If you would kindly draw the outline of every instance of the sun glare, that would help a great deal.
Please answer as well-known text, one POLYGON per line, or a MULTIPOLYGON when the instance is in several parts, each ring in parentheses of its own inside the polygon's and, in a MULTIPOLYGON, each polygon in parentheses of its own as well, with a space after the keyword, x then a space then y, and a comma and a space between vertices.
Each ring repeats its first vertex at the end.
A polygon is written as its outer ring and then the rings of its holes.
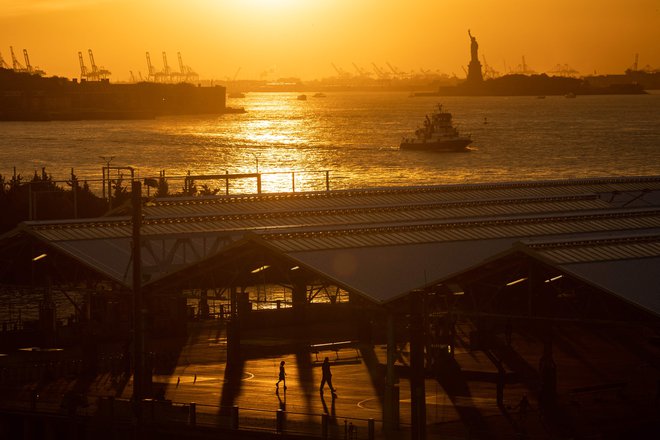
POLYGON ((250 3, 254 4, 258 6, 270 6, 275 7, 286 6, 290 6, 293 2, 294 4, 294 0, 249 0, 244 3, 250 4, 250 3))
POLYGON ((254 12, 265 11, 269 12, 274 11, 289 10, 298 3, 300 4, 300 0, 240 0, 235 4, 243 10, 249 10, 254 12))

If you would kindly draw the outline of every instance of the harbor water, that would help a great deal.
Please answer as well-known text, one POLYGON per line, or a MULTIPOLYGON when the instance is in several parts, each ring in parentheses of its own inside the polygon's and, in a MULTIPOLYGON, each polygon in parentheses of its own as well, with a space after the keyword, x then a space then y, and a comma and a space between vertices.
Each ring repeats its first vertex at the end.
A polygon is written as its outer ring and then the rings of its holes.
MULTIPOLYGON (((1 122, 0 174, 8 178, 14 168, 26 178, 43 167, 57 179, 69 178, 70 169, 99 189, 103 165, 135 167, 138 177, 157 176, 162 169, 169 176, 182 176, 189 171, 195 174, 250 173, 257 171, 265 173, 262 184, 263 192, 291 191, 294 182, 296 191, 325 189, 325 171, 329 172, 330 189, 415 185, 445 184, 605 176, 660 175, 660 92, 630 96, 580 96, 572 100, 562 96, 534 97, 409 97, 407 93, 379 92, 328 92, 325 97, 316 97, 310 92, 306 101, 296 99, 298 93, 248 93, 244 99, 229 99, 229 106, 245 107, 246 113, 208 116, 173 117, 128 121, 16 122, 1 122), (469 153, 437 153, 418 151, 399 151, 398 145, 402 137, 411 135, 439 102, 453 114, 454 122, 462 133, 472 135, 474 142, 469 153)), ((36 317, 41 294, 9 296, 0 312, 0 321, 13 321, 36 317)), ((232 193, 255 190, 253 180, 233 182, 232 193)), ((59 317, 66 317, 70 306, 68 299, 63 296, 55 298, 59 317)), ((208 181, 208 185, 224 189, 224 182, 208 181)), ((181 184, 169 185, 173 192, 181 191, 181 184)), ((283 295, 269 299, 287 301, 283 295)), ((211 312, 215 313, 215 300, 211 300, 211 312)))
MULTIPOLYGON (((57 179, 66 179, 72 167, 79 178, 100 179, 104 164, 134 167, 139 177, 157 176, 164 169, 167 176, 182 176, 189 171, 193 174, 249 173, 258 171, 266 174, 263 181, 263 192, 288 191, 292 189, 292 171, 296 191, 325 189, 325 171, 329 171, 331 189, 367 187, 548 179, 579 177, 660 174, 660 91, 646 95, 585 96, 569 99, 562 96, 532 97, 411 97, 403 92, 327 92, 325 97, 314 97, 311 91, 305 101, 296 99, 298 93, 247 93, 244 99, 228 99, 229 106, 246 108, 243 114, 167 117, 150 120, 104 121, 3 122, 0 155, 0 175, 9 176, 14 168, 26 178, 43 167, 57 179), (398 146, 402 137, 411 135, 439 102, 451 113, 461 133, 472 135, 474 142, 470 153, 442 153, 399 151, 398 146)), ((233 192, 254 190, 251 182, 235 182, 233 192)), ((224 188, 224 183, 209 181, 208 185, 224 188)))

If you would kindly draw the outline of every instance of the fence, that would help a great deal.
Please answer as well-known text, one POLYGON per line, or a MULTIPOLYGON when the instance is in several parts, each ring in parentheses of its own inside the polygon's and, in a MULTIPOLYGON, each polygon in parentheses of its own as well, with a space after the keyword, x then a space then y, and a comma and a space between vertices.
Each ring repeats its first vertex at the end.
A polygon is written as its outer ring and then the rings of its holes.
MULTIPOLYGON (((376 433, 382 431, 382 421, 345 417, 337 417, 327 413, 317 414, 294 412, 289 412, 281 408, 276 411, 235 406, 227 408, 208 405, 201 405, 194 403, 184 404, 167 401, 157 401, 148 400, 144 402, 149 408, 145 415, 145 421, 155 423, 162 421, 185 423, 198 426, 223 428, 234 430, 262 431, 281 434, 285 433, 304 436, 316 436, 326 439, 376 439, 376 433), (150 408, 160 408, 157 412, 150 408)), ((126 401, 120 404, 125 405, 131 403, 126 401)), ((114 400, 115 406, 120 401, 114 400)))
POLYGON ((269 433, 318 438, 332 440, 373 440, 383 437, 382 421, 345 417, 336 417, 328 413, 316 414, 291 412, 281 409, 275 411, 251 408, 225 407, 149 399, 143 400, 137 409, 131 400, 111 397, 99 397, 95 403, 82 396, 65 395, 64 399, 56 400, 44 400, 35 392, 12 401, 11 410, 27 411, 36 415, 92 417, 111 426, 135 425, 138 419, 136 413, 140 413, 140 423, 145 426, 158 427, 168 426, 179 431, 183 429, 192 431, 197 428, 269 433))

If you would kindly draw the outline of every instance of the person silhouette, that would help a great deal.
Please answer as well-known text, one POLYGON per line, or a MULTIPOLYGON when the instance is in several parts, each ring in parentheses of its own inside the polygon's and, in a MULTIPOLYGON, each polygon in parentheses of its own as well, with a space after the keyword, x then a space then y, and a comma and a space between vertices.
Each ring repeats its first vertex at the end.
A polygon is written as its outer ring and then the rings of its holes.
POLYGON ((330 369, 329 358, 326 356, 322 365, 322 378, 320 386, 320 393, 323 394, 325 384, 327 383, 333 395, 337 394, 335 389, 332 384, 332 375, 330 369))
POLYGON ((281 361, 280 363, 279 372, 279 377, 277 382, 276 383, 276 389, 279 389, 279 385, 282 381, 284 386, 285 391, 287 389, 286 382, 286 376, 285 369, 284 364, 285 366, 285 361, 281 361))

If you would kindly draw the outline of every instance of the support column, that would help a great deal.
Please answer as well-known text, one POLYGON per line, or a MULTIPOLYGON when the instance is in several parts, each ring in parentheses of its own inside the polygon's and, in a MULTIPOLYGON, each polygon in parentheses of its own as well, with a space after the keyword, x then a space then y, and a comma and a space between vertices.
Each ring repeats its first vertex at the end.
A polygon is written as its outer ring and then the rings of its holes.
POLYGON ((145 313, 142 296, 141 281, 142 274, 141 265, 141 236, 140 231, 142 218, 141 201, 141 183, 138 181, 132 181, 132 208, 133 212, 132 221, 133 226, 132 233, 133 281, 133 313, 134 353, 134 375, 133 398, 138 418, 140 418, 140 403, 144 396, 143 382, 145 369, 144 362, 144 315, 145 313))
POLYGON ((395 323, 393 312, 388 311, 387 320, 387 354, 386 377, 385 391, 383 411, 383 427, 387 438, 393 438, 394 431, 398 430, 399 421, 398 416, 399 412, 398 408, 399 404, 399 400, 397 387, 398 383, 395 372, 394 364, 396 353, 395 323))
MULTIPOLYGON (((539 406, 546 410, 550 410, 555 406, 557 390, 556 389, 556 365, 553 358, 553 325, 552 321, 541 321, 538 328, 539 336, 543 344, 543 354, 539 361, 539 376, 540 380, 539 401, 539 406)), ((551 304, 552 292, 548 292, 549 286, 543 281, 546 278, 542 266, 530 260, 529 265, 530 305, 530 313, 533 317, 537 309, 541 310, 547 307, 551 304)))
POLYGON ((208 293, 208 289, 202 289, 200 293, 199 310, 199 318, 202 319, 208 319, 209 317, 208 293))
POLYGON ((231 310, 229 316, 226 327, 227 337, 227 357, 228 362, 240 362, 240 327, 238 309, 238 303, 236 286, 231 286, 230 291, 231 310))
POLYGON ((550 323, 544 336, 544 347, 543 354, 539 362, 539 374, 541 382, 539 397, 539 403, 546 411, 554 407, 556 400, 557 389, 556 380, 556 365, 553 358, 553 346, 552 327, 550 323))
POLYGON ((425 386, 424 349, 424 306, 425 292, 419 291, 417 292, 412 292, 410 296, 411 305, 410 324, 410 368, 411 374, 410 378, 411 396, 411 440, 424 440, 426 437, 426 409, 425 386))
POLYGON ((292 297, 295 321, 299 323, 305 322, 306 318, 307 296, 307 283, 303 280, 298 279, 294 281, 292 293, 292 297))
POLYGON ((230 289, 230 308, 229 319, 234 319, 238 317, 238 306, 237 293, 236 286, 231 286, 230 289))

